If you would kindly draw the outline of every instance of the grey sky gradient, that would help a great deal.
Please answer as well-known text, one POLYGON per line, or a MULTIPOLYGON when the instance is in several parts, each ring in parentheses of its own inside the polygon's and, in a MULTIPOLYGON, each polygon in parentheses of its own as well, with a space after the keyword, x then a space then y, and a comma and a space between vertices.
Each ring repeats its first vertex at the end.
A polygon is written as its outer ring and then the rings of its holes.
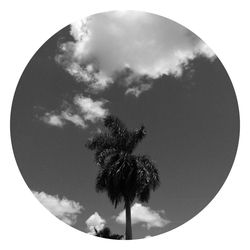
POLYGON ((148 132, 147 136, 138 148, 137 153, 148 154, 155 161, 160 173, 161 185, 157 191, 153 192, 148 204, 140 204, 135 200, 133 232, 135 239, 166 232, 186 222, 198 213, 212 200, 223 184, 232 166, 237 149, 239 133, 239 115, 236 97, 231 81, 221 62, 201 40, 189 30, 165 18, 145 13, 130 12, 130 13, 111 12, 92 16, 87 20, 67 26, 52 37, 38 50, 25 69, 18 84, 13 102, 11 118, 11 131, 13 148, 19 169, 29 187, 44 206, 60 219, 81 231, 93 233, 93 222, 101 228, 105 225, 109 226, 114 233, 124 234, 123 204, 114 209, 105 194, 95 193, 95 179, 97 172, 92 152, 83 147, 88 138, 102 129, 102 118, 108 113, 116 115, 132 129, 144 124, 148 132), (145 219, 140 218, 143 212, 145 219))

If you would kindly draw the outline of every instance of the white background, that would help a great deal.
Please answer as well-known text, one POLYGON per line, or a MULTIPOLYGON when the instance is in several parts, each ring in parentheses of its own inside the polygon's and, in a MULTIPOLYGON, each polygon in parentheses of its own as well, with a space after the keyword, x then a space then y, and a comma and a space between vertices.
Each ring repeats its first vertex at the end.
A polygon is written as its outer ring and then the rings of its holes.
POLYGON ((1 107, 1 136, 0 199, 1 218, 0 229, 0 248, 5 250, 14 249, 38 250, 43 249, 107 249, 136 249, 140 248, 147 249, 157 248, 164 249, 190 249, 194 250, 219 249, 250 249, 249 237, 250 209, 250 178, 249 174, 250 140, 250 94, 249 79, 250 65, 249 61, 250 31, 249 26, 250 22, 248 1, 241 0, 235 1, 192 0, 174 1, 140 1, 132 0, 120 1, 102 0, 78 1, 71 0, 29 1, 2 1, 0 8, 1 28, 1 51, 0 55, 1 71, 1 107), (35 200, 22 178, 16 164, 11 147, 9 123, 12 98, 20 76, 28 62, 40 46, 57 31, 75 20, 95 13, 117 9, 131 9, 145 11, 162 15, 182 24, 199 36, 212 48, 224 65, 234 85, 239 104, 241 120, 241 127, 240 142, 236 159, 232 170, 225 184, 213 201, 198 215, 186 224, 168 233, 144 240, 124 241, 110 241, 86 235, 72 228, 61 222, 52 215, 35 200))

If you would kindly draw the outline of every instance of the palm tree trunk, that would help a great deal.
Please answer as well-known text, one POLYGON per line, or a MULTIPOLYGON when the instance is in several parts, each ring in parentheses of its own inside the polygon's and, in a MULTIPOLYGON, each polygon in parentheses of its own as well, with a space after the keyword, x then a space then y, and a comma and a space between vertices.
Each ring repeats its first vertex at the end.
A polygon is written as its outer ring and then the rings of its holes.
POLYGON ((132 232, 131 217, 131 212, 130 203, 129 199, 125 199, 125 203, 126 215, 126 230, 125 237, 126 235, 126 240, 131 240, 132 238, 132 232))

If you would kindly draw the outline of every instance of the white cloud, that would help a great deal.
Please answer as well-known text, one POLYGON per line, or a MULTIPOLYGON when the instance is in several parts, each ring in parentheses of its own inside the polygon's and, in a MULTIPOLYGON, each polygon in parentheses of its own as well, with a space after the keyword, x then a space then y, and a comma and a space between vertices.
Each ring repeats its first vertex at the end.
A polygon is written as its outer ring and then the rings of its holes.
POLYGON ((147 76, 153 80, 164 74, 173 74, 180 76, 182 72, 182 64, 195 57, 201 54, 209 58, 214 58, 214 54, 209 47, 194 34, 190 31, 182 26, 166 18, 148 13, 131 11, 117 11, 93 15, 86 20, 77 22, 71 25, 71 34, 74 38, 75 42, 66 42, 61 45, 61 53, 56 56, 56 60, 60 65, 80 82, 84 82, 87 87, 95 91, 99 91, 104 89, 114 83, 117 72, 122 72, 125 68, 129 68, 133 73, 126 80, 126 88, 129 87, 126 93, 130 93, 136 96, 150 88, 134 88, 134 85, 140 76, 147 76))
MULTIPOLYGON (((135 203, 131 208, 131 218, 132 224, 143 223, 143 225, 146 225, 147 229, 150 229, 152 227, 163 227, 167 225, 170 221, 161 217, 160 213, 162 213, 163 212, 158 212, 154 210, 149 207, 143 206, 143 205, 139 203, 135 203)), ((116 222, 123 224, 125 224, 126 220, 125 215, 125 210, 123 210, 116 218, 116 222)))
POLYGON ((137 97, 139 97, 139 95, 145 91, 149 90, 152 86, 151 84, 142 84, 134 87, 130 87, 126 90, 125 94, 131 94, 137 97))
POLYGON ((70 110, 63 110, 60 115, 60 118, 66 121, 73 123, 73 124, 82 128, 86 128, 87 126, 84 120, 81 116, 77 114, 73 114, 70 110))
POLYGON ((71 123, 83 129, 89 125, 86 123, 90 122, 94 123, 103 118, 108 114, 108 109, 104 108, 104 106, 107 101, 105 100, 99 100, 95 101, 89 97, 85 97, 81 95, 76 95, 73 100, 73 104, 65 103, 62 108, 56 111, 47 112, 39 118, 41 120, 47 124, 58 127, 62 127, 68 123, 71 123))
POLYGON ((68 200, 68 199, 64 197, 61 200, 57 195, 55 196, 51 195, 44 193, 46 192, 42 192, 32 191, 35 196, 41 203, 43 205, 53 214, 61 220, 70 225, 74 225, 76 223, 78 214, 80 214, 83 208, 79 203, 72 200, 68 200))
MULTIPOLYGON (((91 64, 90 64, 85 67, 81 66, 75 62, 71 62, 73 63, 67 65, 66 70, 69 73, 79 82, 84 82, 92 91, 93 92, 98 92, 99 90, 103 90, 110 85, 113 81, 110 77, 107 77, 104 73, 93 68, 91 64)), ((60 64, 60 56, 58 56, 57 60, 60 64)))
POLYGON ((59 127, 63 127, 65 123, 64 122, 61 117, 57 115, 52 112, 50 113, 51 112, 46 112, 41 118, 42 121, 50 125, 59 127))
POLYGON ((90 235, 91 234, 95 234, 95 228, 98 231, 102 230, 104 227, 106 223, 105 219, 102 218, 98 213, 99 212, 96 212, 90 216, 85 222, 89 230, 90 235))
POLYGON ((95 122, 100 119, 105 117, 108 113, 108 110, 103 108, 104 104, 108 101, 101 100, 103 101, 94 101, 89 97, 85 97, 81 95, 82 96, 76 96, 74 99, 74 103, 79 107, 81 112, 83 115, 85 120, 88 121, 95 122))

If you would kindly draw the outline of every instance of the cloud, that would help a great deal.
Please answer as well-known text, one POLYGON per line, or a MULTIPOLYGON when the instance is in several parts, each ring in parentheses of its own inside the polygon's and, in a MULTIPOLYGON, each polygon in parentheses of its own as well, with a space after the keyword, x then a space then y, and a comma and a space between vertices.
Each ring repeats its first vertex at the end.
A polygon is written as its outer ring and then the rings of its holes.
POLYGON ((89 230, 90 235, 91 234, 95 234, 95 228, 98 231, 102 230, 104 227, 106 223, 105 219, 102 218, 98 213, 99 212, 96 212, 90 216, 85 222, 89 230))
POLYGON ((46 112, 41 118, 42 121, 50 125, 59 127, 63 127, 65 123, 62 118, 58 115, 57 115, 52 112, 50 113, 51 112, 46 112))
POLYGON ((151 84, 143 84, 133 87, 131 87, 126 90, 125 94, 131 94, 137 97, 139 97, 139 95, 145 91, 149 90, 152 86, 151 84))
POLYGON ((84 120, 93 122, 93 123, 100 119, 100 118, 104 118, 107 114, 108 113, 107 109, 102 108, 107 101, 94 101, 89 97, 85 97, 81 95, 79 97, 79 95, 74 98, 74 104, 78 106, 80 108, 80 112, 83 114, 84 118, 84 120))
POLYGON ((86 128, 87 126, 83 119, 77 114, 73 114, 69 111, 71 110, 64 110, 56 114, 56 112, 54 111, 50 112, 46 112, 40 119, 41 120, 47 124, 52 126, 61 127, 62 127, 68 123, 66 122, 72 123, 76 126, 83 128, 86 128))
POLYGON ((74 225, 76 223, 78 214, 80 214, 83 208, 80 204, 80 203, 70 200, 64 197, 61 200, 57 195, 55 196, 51 195, 44 193, 46 192, 42 192, 32 191, 35 196, 41 203, 43 205, 53 214, 58 218, 66 223, 70 225, 74 225))
POLYGON ((126 94, 133 94, 138 97, 142 92, 150 89, 149 85, 138 86, 138 79, 145 76, 149 79, 156 79, 164 74, 169 75, 181 76, 183 65, 187 63, 198 55, 202 55, 210 59, 215 57, 214 53, 203 41, 190 31, 182 26, 166 18, 148 13, 132 11, 116 11, 93 15, 86 20, 82 20, 71 25, 71 34, 75 40, 60 44, 60 51, 55 58, 58 63, 79 82, 84 83, 87 88, 95 92, 101 91, 112 85, 117 80, 116 77, 127 68, 132 73, 124 78, 124 86, 126 89, 126 94))
POLYGON ((58 110, 44 113, 39 119, 49 125, 59 127, 64 127, 67 123, 71 123, 83 129, 84 129, 89 125, 86 123, 90 122, 95 123, 106 116, 108 113, 108 109, 104 108, 104 106, 107 101, 105 100, 99 100, 95 101, 89 97, 85 97, 82 95, 76 95, 73 100, 73 105, 66 102, 63 103, 62 107, 58 110))
MULTIPOLYGON (((160 213, 164 213, 162 211, 158 212, 154 210, 149 207, 143 206, 143 205, 139 203, 135 203, 131 208, 131 218, 132 224, 143 223, 143 225, 146 225, 147 229, 149 229, 153 227, 163 227, 167 225, 170 221, 161 217, 160 213)), ((116 222, 118 223, 125 224, 126 220, 125 215, 125 210, 123 210, 116 218, 116 222)))
POLYGON ((63 110, 61 113, 60 118, 64 120, 65 121, 67 121, 73 123, 73 124, 82 128, 86 128, 87 126, 84 120, 79 114, 75 114, 70 111, 70 109, 66 109, 68 110, 63 110))

